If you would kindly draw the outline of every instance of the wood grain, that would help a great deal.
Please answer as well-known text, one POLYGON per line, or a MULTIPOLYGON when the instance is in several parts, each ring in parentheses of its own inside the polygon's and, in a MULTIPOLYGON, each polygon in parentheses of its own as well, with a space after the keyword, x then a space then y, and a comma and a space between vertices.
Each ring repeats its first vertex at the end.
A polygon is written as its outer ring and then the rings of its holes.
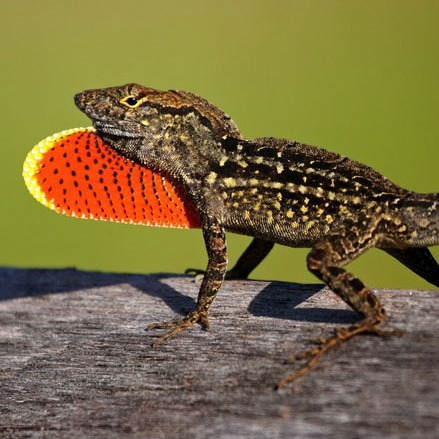
POLYGON ((308 375, 279 392, 273 390, 277 381, 298 367, 285 361, 290 354, 309 348, 311 338, 330 335, 335 326, 355 321, 357 317, 332 292, 320 285, 251 281, 227 281, 212 308, 210 332, 195 327, 153 349, 149 346, 163 331, 144 331, 147 324, 179 316, 194 306, 198 287, 191 278, 167 274, 148 275, 116 274, 65 270, 0 268, 0 437, 9 438, 279 438, 301 437, 318 438, 435 438, 439 437, 439 291, 381 290, 377 292, 387 311, 389 328, 407 329, 406 336, 386 339, 369 336, 358 337, 329 353, 308 375))

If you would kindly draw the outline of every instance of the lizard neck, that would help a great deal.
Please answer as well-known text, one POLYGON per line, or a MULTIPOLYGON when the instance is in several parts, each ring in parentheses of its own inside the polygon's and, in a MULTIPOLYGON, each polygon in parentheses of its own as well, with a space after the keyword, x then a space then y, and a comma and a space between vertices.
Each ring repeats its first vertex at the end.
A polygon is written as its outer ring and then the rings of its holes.
POLYGON ((144 136, 131 137, 111 134, 98 131, 101 137, 115 150, 131 160, 168 175, 186 187, 190 187, 192 192, 196 192, 202 182, 212 169, 213 164, 218 163, 225 154, 221 140, 216 132, 206 122, 202 122, 197 114, 191 112, 183 115, 179 114, 173 115, 157 113, 156 117, 148 120, 148 134, 144 136))

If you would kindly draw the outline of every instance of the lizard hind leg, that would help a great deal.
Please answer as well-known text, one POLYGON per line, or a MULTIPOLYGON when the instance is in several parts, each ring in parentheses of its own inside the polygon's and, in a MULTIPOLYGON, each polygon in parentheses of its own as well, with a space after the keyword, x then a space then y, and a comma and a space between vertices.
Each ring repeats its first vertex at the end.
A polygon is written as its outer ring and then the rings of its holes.
POLYGON ((402 249, 392 248, 383 248, 386 252, 398 260, 407 267, 427 281, 438 287, 439 287, 439 264, 434 258, 429 249, 425 247, 416 248, 415 246, 411 248, 402 249))
POLYGON ((347 327, 337 328, 335 335, 321 342, 319 346, 315 348, 290 357, 289 362, 299 359, 309 358, 308 362, 296 372, 282 379, 278 384, 278 390, 287 383, 303 376, 315 365, 325 352, 358 334, 365 333, 370 333, 382 336, 388 336, 401 333, 401 331, 383 331, 378 327, 385 321, 385 311, 378 299, 369 288, 351 273, 340 267, 354 259, 373 245, 369 240, 369 245, 362 247, 357 243, 361 240, 349 240, 350 245, 346 245, 348 237, 344 235, 343 239, 338 237, 332 237, 316 244, 309 254, 307 261, 309 270, 328 285, 334 292, 356 311, 364 316, 363 320, 347 327), (348 252, 345 247, 349 248, 348 252))

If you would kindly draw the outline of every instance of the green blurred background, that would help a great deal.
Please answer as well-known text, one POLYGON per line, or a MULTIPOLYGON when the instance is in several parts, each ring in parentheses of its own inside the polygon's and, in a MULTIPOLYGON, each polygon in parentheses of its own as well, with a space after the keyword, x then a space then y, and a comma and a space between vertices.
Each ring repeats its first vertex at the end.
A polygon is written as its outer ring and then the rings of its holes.
MULTIPOLYGON (((78 91, 133 82, 160 89, 176 88, 195 92, 221 107, 232 116, 246 137, 269 136, 284 137, 325 147, 371 165, 402 186, 422 192, 439 191, 438 165, 439 63, 439 2, 388 0, 341 1, 178 0, 158 1, 142 0, 118 1, 2 0, 0 7, 2 105, 0 109, 3 158, 0 162, 3 193, 1 200, 1 265, 30 267, 76 267, 81 269, 128 272, 181 272, 188 267, 205 268, 206 258, 201 232, 197 230, 173 230, 82 220, 61 216, 41 206, 28 194, 21 177, 22 163, 28 151, 40 140, 63 129, 91 124, 75 107, 71 96, 78 91)), ((433 288, 384 253, 373 249, 352 264, 352 270, 371 286, 433 288)), ((315 278, 307 272, 305 262, 306 249, 292 249, 278 246, 253 274, 254 278, 315 282, 315 278)), ((248 242, 248 238, 228 234, 229 250, 232 264, 248 242)))

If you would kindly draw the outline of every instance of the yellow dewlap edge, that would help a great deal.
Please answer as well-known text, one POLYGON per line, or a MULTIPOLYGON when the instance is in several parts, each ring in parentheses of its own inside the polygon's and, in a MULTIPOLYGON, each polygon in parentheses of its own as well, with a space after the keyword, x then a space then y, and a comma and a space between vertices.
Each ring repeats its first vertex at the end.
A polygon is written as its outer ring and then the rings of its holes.
POLYGON ((32 149, 27 155, 23 165, 23 172, 22 174, 27 188, 32 196, 43 205, 53 210, 58 211, 55 206, 52 200, 47 199, 45 193, 41 190, 36 177, 39 171, 43 155, 53 147, 56 142, 63 138, 78 132, 91 132, 95 131, 95 127, 80 127, 62 131, 49 136, 42 140, 35 146, 32 149))

